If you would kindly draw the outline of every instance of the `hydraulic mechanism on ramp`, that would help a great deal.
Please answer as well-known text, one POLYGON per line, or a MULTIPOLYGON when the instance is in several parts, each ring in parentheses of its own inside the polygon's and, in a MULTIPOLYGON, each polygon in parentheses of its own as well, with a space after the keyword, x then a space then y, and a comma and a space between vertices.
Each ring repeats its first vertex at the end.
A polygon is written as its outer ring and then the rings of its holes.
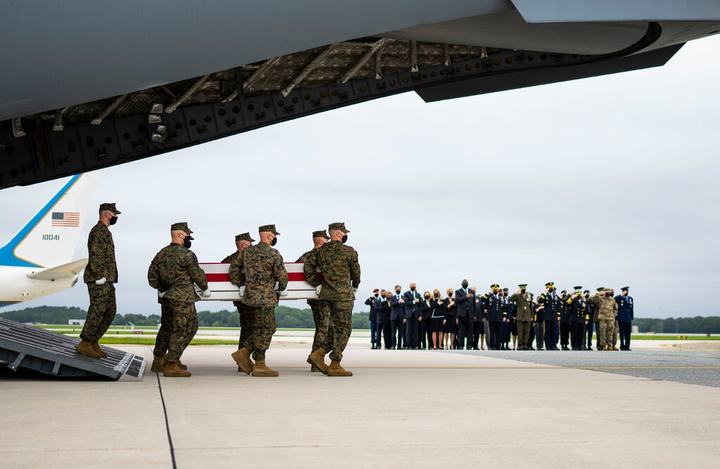
POLYGON ((75 348, 79 342, 78 339, 29 325, 23 324, 0 317, 0 368, 7 368, 16 372, 22 369, 31 370, 51 376, 63 378, 104 378, 118 381, 124 374, 138 380, 142 379, 145 364, 144 359, 131 353, 106 347, 102 347, 108 357, 101 359, 93 359, 76 353, 75 348))

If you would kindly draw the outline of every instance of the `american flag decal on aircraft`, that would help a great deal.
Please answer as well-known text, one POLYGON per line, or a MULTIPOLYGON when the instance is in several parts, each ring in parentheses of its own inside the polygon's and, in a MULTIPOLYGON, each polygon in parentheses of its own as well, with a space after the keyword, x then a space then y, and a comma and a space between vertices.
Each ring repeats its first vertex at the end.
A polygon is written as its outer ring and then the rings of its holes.
POLYGON ((53 212, 52 217, 51 226, 56 227, 79 227, 80 221, 80 212, 53 212))

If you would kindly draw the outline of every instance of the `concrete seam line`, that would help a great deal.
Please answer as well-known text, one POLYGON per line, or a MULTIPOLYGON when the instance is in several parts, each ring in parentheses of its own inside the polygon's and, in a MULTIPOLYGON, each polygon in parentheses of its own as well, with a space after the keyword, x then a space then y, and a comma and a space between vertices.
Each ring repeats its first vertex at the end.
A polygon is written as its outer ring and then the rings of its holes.
POLYGON ((161 383, 160 378, 160 373, 156 373, 157 382, 162 405, 165 423, 171 458, 172 464, 172 469, 177 469, 177 466, 175 457, 175 453, 170 430, 169 423, 168 414, 164 397, 161 383))

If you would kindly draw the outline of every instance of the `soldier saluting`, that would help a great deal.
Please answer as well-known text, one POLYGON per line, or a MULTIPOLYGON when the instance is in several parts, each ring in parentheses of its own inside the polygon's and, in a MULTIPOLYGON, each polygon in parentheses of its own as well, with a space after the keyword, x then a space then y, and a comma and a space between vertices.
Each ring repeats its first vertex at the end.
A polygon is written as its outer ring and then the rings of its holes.
MULTIPOLYGON (((352 372, 345 369, 340 365, 352 328, 352 310, 354 303, 355 293, 360 283, 360 267, 358 259, 358 253, 351 247, 346 245, 348 231, 343 223, 337 222, 329 225, 328 229, 331 240, 320 248, 315 256, 311 256, 304 265, 304 272, 306 281, 317 288, 319 299, 324 301, 327 306, 333 330, 332 347, 330 354, 331 363, 327 368, 327 376, 352 376, 352 372)), ((310 362, 320 369, 325 368, 324 356, 328 351, 320 347, 309 356, 310 362)))
POLYGON ((103 358, 107 356, 99 346, 99 340, 105 333, 115 318, 116 312, 115 284, 118 278, 113 238, 108 226, 113 225, 117 222, 120 212, 116 207, 115 203, 104 203, 99 206, 99 221, 90 231, 88 241, 88 264, 85 269, 84 280, 88 287, 90 303, 84 326, 80 335, 81 341, 75 349, 79 353, 94 358, 103 358))
POLYGON ((180 363, 180 358, 198 330, 198 320, 195 302, 200 299, 195 289, 196 284, 201 291, 203 298, 210 298, 210 293, 205 273, 199 266, 196 254, 189 249, 193 242, 192 232, 185 221, 170 225, 170 244, 159 251, 153 259, 148 270, 148 284, 158 291, 158 296, 166 307, 155 343, 153 369, 159 369, 162 364, 163 374, 169 378, 187 378, 191 375, 186 366, 180 363))
POLYGON ((243 250, 231 264, 229 272, 231 282, 239 287, 245 286, 240 302, 247 307, 254 321, 252 336, 247 345, 251 348, 242 347, 231 355, 241 369, 255 377, 279 377, 278 372, 266 366, 265 361, 266 352, 270 345, 273 335, 276 330, 275 310, 279 297, 287 295, 288 274, 284 266, 283 259, 279 252, 270 246, 275 246, 279 234, 274 225, 264 225, 259 227, 260 242, 243 250), (251 360, 250 353, 255 361, 251 360))

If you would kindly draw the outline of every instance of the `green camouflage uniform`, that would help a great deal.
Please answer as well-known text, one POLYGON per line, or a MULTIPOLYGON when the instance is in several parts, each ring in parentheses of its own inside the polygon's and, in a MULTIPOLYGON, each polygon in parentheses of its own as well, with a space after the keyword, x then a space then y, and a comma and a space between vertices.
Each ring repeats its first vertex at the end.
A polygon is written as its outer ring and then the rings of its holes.
POLYGON ((330 241, 322 246, 315 256, 310 256, 304 266, 305 280, 313 286, 321 285, 319 299, 324 301, 327 305, 333 332, 331 339, 332 345, 330 356, 331 360, 338 361, 342 360, 342 355, 349 339, 352 328, 352 310, 354 303, 354 289, 359 286, 361 273, 357 252, 351 247, 346 245, 339 241, 330 241))
MULTIPOLYGON (((239 301, 234 301, 233 304, 237 309, 239 314, 240 327, 239 348, 244 347, 249 350, 252 348, 251 342, 254 319, 247 306, 239 301)), ((232 264, 239 255, 239 250, 222 259, 222 263, 232 264)))
POLYGON ((613 298, 602 295, 599 295, 593 298, 597 306, 597 313, 599 329, 598 332, 600 350, 612 347, 612 338, 617 311, 617 304, 613 298))
MULTIPOLYGON (((330 320, 328 306, 322 301, 318 299, 310 299, 306 302, 311 308, 313 314, 313 318, 315 326, 315 333, 311 351, 313 352, 321 347, 328 352, 333 347, 330 338, 333 334, 330 320)), ((311 256, 315 256, 320 248, 314 248, 303 254, 296 262, 305 264, 311 256)))
POLYGON ((84 274, 84 281, 88 287, 90 304, 83 329, 80 335, 81 339, 90 342, 97 342, 105 333, 116 316, 116 304, 114 283, 117 283, 118 278, 114 244, 111 232, 104 223, 98 222, 90 231, 88 242, 89 259, 84 274), (105 285, 96 285, 95 281, 105 277, 106 281, 105 285))
POLYGON ((269 347, 276 328, 275 317, 275 307, 278 302, 278 295, 274 289, 277 282, 279 291, 286 290, 288 281, 288 275, 283 263, 283 259, 279 252, 265 243, 260 242, 243 250, 231 264, 230 269, 230 281, 237 286, 245 286, 245 290, 240 302, 247 308, 254 321, 252 337, 248 341, 255 360, 264 360, 266 351, 269 347))
POLYGON ((195 284, 202 290, 206 290, 208 286, 204 271, 199 267, 197 258, 193 252, 179 244, 170 244, 159 251, 152 261, 148 271, 148 281, 151 287, 163 293, 163 305, 167 304, 168 314, 163 314, 161 329, 168 323, 164 331, 159 331, 154 354, 162 357, 162 351, 167 347, 167 361, 178 361, 186 347, 188 346, 198 329, 198 319, 194 303, 199 299, 194 287, 195 284))

